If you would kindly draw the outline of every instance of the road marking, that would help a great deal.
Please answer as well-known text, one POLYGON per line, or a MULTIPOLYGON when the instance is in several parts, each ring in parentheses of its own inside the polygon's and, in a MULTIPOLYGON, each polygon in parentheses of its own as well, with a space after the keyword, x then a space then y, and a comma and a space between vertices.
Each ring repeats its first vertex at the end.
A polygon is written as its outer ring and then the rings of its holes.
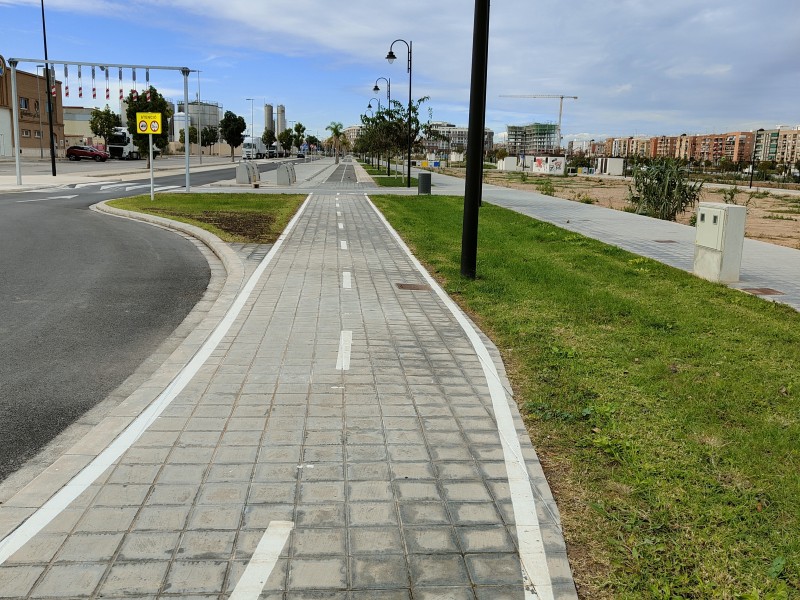
POLYGON ((336 207, 339 208, 340 206, 339 202, 338 204, 337 202, 336 207))
POLYGON ((366 200, 400 247, 458 322, 468 337, 480 361, 489 390, 496 422, 501 441, 510 489, 510 493, 516 526, 520 557, 523 568, 535 590, 536 596, 526 593, 526 598, 537 598, 541 600, 554 600, 552 582, 547 564, 545 551, 536 508, 532 485, 528 474, 510 407, 501 381, 489 351, 475 329, 464 314, 415 257, 405 243, 365 193, 366 200))
POLYGON ((338 370, 349 370, 350 366, 350 357, 352 345, 352 331, 343 330, 341 333, 336 368, 338 370))
POLYGON ((294 526, 294 522, 286 521, 271 521, 231 595, 228 600, 256 600, 260 595, 276 564, 294 526))
POLYGON ((23 200, 15 201, 18 203, 25 203, 45 201, 61 199, 71 199, 77 197, 77 195, 66 195, 62 196, 57 196, 37 199, 23 200))
POLYGON ((126 192, 138 189, 149 188, 151 184, 139 184, 141 185, 126 186, 125 189, 126 192))
POLYGON ((347 242, 344 240, 343 239, 340 243, 340 248, 343 250, 347 250, 347 242))
POLYGON ((337 211, 337 217, 341 217, 342 215, 341 211, 337 211))
POLYGON ((182 186, 179 186, 172 185, 170 186, 159 186, 154 188, 154 192, 157 192, 169 190, 178 188, 182 186))
POLYGON ((106 181, 101 181, 97 182, 74 184, 74 189, 80 189, 97 185, 99 185, 110 184, 114 182, 106 181))
POLYGON ((340 222, 338 224, 338 228, 341 230, 345 229, 344 228, 344 224, 340 222))
POLYGON ((76 498, 95 482, 100 475, 129 449, 189 383, 227 334, 249 298, 262 275, 304 212, 313 195, 309 195, 241 290, 223 318, 196 353, 154 401, 94 459, 18 527, 4 538, 0 539, 0 566, 55 518, 76 498))
POLYGON ((121 183, 115 183, 113 184, 103 185, 100 187, 100 191, 103 191, 111 189, 116 189, 122 187, 123 187, 127 184, 121 183))
POLYGON ((342 284, 344 289, 351 289, 351 274, 348 270, 343 272, 343 277, 342 284))

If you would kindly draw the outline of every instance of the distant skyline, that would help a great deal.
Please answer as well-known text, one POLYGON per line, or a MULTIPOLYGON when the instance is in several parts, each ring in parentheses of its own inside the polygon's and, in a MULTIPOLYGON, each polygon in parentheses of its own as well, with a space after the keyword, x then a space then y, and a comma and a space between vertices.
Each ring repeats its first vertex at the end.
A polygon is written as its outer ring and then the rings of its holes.
MULTIPOLYGON (((670 0, 662 3, 628 0, 605 3, 577 0, 567 3, 508 0, 492 3, 486 124, 497 134, 505 133, 506 125, 558 121, 558 100, 500 98, 505 94, 563 94, 579 98, 564 101, 563 131, 565 141, 635 135, 654 136, 733 131, 800 125, 800 3, 795 0, 704 0, 670 0)), ((355 126, 373 96, 385 102, 385 86, 378 95, 371 92, 377 77, 391 78, 393 99, 408 102, 407 48, 400 41, 393 47, 398 59, 391 65, 384 59, 392 41, 400 37, 413 43, 413 98, 428 96, 433 120, 467 125, 474 2, 443 0, 433 3, 409 0, 401 5, 353 0, 346 3, 316 0, 225 0, 45 0, 49 58, 90 62, 174 65, 199 70, 201 100, 218 102, 251 123, 251 97, 256 133, 264 131, 263 103, 286 106, 286 121, 302 121, 308 133, 324 138, 331 120, 355 126)), ((0 0, 0 56, 43 58, 40 0, 0 0)), ((178 101, 184 96, 180 74, 151 73, 151 82, 168 98, 178 101)), ((66 105, 103 106, 106 100, 91 101, 89 76, 83 75, 84 99, 72 93, 66 105)), ((190 100, 197 94, 197 74, 190 81, 190 100)), ((20 69, 35 72, 35 64, 20 64, 20 69)), ((117 97, 113 92, 110 107, 118 109, 117 97)), ((69 87, 77 93, 77 77, 69 87)))

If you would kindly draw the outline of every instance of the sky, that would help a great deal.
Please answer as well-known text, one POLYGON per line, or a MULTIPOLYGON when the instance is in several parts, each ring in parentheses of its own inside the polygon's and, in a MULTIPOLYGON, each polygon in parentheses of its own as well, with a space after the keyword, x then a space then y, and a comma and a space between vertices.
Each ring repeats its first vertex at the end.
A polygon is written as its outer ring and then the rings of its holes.
MULTIPOLYGON (((578 96, 564 101, 562 128, 565 141, 637 135, 657 136, 749 130, 779 125, 800 126, 800 0, 569 0, 496 0, 491 4, 486 124, 500 141, 507 125, 558 121, 559 99, 506 98, 502 96, 545 94, 578 96)), ((372 90, 380 76, 391 80, 392 99, 408 102, 407 45, 402 41, 393 44, 397 60, 391 65, 384 59, 393 40, 404 40, 412 45, 412 97, 426 97, 432 120, 468 125, 474 2, 464 0, 384 2, 371 0, 44 0, 49 59, 73 61, 184 66, 196 71, 190 80, 190 100, 213 101, 243 117, 259 136, 264 128, 264 103, 285 105, 287 122, 302 121, 308 133, 324 139, 329 123, 358 124, 369 103, 386 102, 385 81, 376 95, 372 90)), ((0 0, 0 56, 43 59, 41 0, 0 0)), ((172 100, 183 99, 183 81, 179 73, 151 71, 151 83, 172 100)), ((77 99, 77 73, 71 69, 69 106, 104 106, 105 100, 92 101, 90 76, 83 70, 84 99, 77 99)), ((112 75, 111 108, 118 111, 116 71, 112 75)), ((98 98, 104 98, 105 83, 98 80, 98 98)), ((20 64, 20 69, 35 71, 35 63, 20 64)), ((126 90, 130 88, 130 72, 125 70, 126 90)), ((136 72, 141 90, 144 73, 136 72)))

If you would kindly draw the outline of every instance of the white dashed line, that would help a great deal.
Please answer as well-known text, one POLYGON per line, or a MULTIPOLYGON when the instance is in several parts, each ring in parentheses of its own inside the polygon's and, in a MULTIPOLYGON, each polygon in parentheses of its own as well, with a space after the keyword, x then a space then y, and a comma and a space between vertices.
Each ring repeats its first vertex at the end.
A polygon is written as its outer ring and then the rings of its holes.
POLYGON ((256 600, 260 595, 276 564, 294 526, 293 522, 287 521, 271 521, 236 586, 228 600, 256 600))
POLYGON ((338 224, 338 228, 341 230, 345 229, 344 228, 344 224, 340 222, 338 224))
POLYGON ((352 331, 343 330, 341 333, 336 368, 338 370, 349 370, 350 366, 350 357, 352 345, 352 331))
POLYGON ((342 283, 343 289, 351 289, 351 274, 348 270, 343 272, 342 283))
POLYGON ((340 243, 340 248, 343 250, 347 250, 347 242, 344 240, 343 239, 340 243))

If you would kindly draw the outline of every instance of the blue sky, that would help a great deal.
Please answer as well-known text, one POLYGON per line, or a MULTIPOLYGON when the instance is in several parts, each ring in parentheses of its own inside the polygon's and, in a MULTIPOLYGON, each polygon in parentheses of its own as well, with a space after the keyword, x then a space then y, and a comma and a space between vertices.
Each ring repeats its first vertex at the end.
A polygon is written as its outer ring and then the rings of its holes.
MULTIPOLYGON (((665 0, 661 3, 639 0, 583 1, 496 0, 492 4, 486 124, 500 134, 508 124, 557 121, 558 100, 500 98, 504 94, 562 94, 579 96, 577 101, 565 99, 563 125, 565 140, 616 136, 719 132, 800 124, 800 2, 796 0, 665 0)), ((407 100, 406 46, 398 42, 393 48, 399 59, 391 65, 384 59, 390 43, 398 37, 413 42, 413 97, 429 96, 434 119, 467 125, 474 2, 467 0, 381 2, 370 0, 45 0, 50 59, 108 63, 175 65, 200 70, 200 91, 203 100, 216 101, 251 122, 250 98, 254 99, 255 132, 264 130, 263 103, 285 104, 287 120, 303 122, 309 133, 324 137, 331 120, 355 125, 372 97, 376 77, 391 78, 393 99, 407 100)), ((0 0, 0 56, 42 58, 40 0, 0 0)), ((182 77, 152 72, 151 81, 169 98, 182 99, 182 77)), ((77 99, 77 74, 71 71, 69 105, 92 105, 89 75, 84 71, 84 99, 77 99)), ((192 100, 198 88, 195 74, 189 86, 192 100)), ((116 85, 112 74, 112 109, 116 85)))

